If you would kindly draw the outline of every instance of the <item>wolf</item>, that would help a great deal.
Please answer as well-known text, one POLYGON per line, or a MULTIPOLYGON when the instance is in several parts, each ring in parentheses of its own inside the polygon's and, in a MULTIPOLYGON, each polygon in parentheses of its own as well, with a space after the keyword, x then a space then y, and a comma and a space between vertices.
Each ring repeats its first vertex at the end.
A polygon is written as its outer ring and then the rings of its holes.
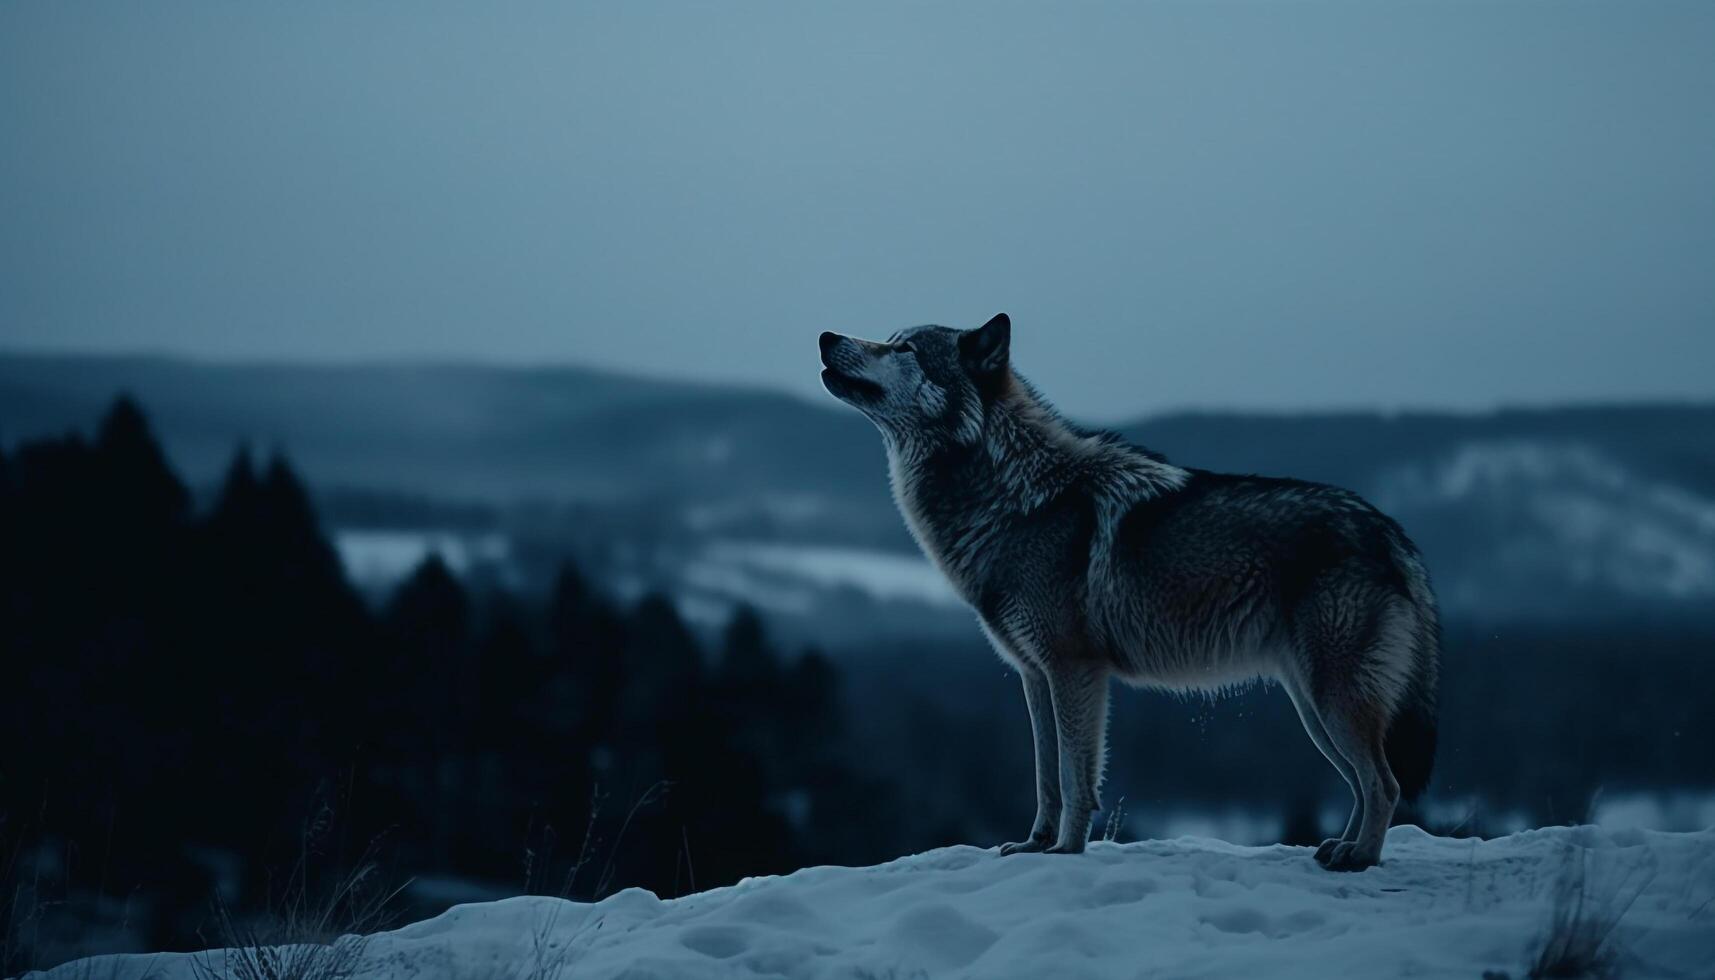
POLYGON ((1289 479, 1223 474, 1173 465, 1164 456, 1070 424, 1010 365, 1011 320, 1003 313, 972 331, 932 325, 903 330, 882 343, 826 332, 818 339, 826 391, 865 415, 882 434, 895 501, 921 549, 975 613, 995 650, 1020 676, 1034 740, 1036 814, 1028 836, 1000 853, 1083 851, 1099 801, 1110 679, 1177 692, 1226 690, 1262 678, 1285 688, 1310 739, 1349 785, 1355 802, 1343 834, 1318 846, 1314 860, 1329 870, 1360 870, 1377 864, 1396 804, 1427 786, 1435 748, 1440 639, 1436 601, 1421 555, 1398 524, 1349 490, 1289 479))

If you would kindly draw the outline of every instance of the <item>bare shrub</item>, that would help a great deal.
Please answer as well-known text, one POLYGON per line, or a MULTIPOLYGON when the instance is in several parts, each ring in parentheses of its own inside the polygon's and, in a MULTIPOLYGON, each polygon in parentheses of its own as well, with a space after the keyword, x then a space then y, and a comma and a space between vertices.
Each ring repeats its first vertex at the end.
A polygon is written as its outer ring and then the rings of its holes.
POLYGON ((271 899, 270 907, 258 915, 236 915, 218 891, 213 901, 214 925, 220 947, 194 956, 191 967, 197 980, 344 980, 355 972, 363 960, 370 933, 386 928, 392 920, 390 904, 405 886, 389 889, 380 885, 379 838, 370 842, 354 866, 323 892, 312 879, 319 848, 332 823, 332 810, 324 804, 304 827, 298 857, 278 897, 271 899))
MULTIPOLYGON (((602 797, 599 786, 592 791, 590 809, 578 853, 554 894, 560 901, 550 907, 548 913, 534 921, 530 936, 530 957, 505 975, 516 980, 560 980, 569 968, 574 955, 602 926, 602 921, 586 919, 572 934, 560 940, 557 936, 561 913, 575 891, 580 872, 592 859, 599 842, 595 835, 602 797)), ((615 870, 614 857, 638 811, 660 800, 671 784, 660 781, 650 787, 633 802, 611 846, 595 887, 594 899, 600 900, 611 886, 615 870)), ((525 856, 525 892, 535 893, 543 889, 535 868, 552 866, 553 828, 547 827, 543 839, 543 853, 527 846, 525 856)))

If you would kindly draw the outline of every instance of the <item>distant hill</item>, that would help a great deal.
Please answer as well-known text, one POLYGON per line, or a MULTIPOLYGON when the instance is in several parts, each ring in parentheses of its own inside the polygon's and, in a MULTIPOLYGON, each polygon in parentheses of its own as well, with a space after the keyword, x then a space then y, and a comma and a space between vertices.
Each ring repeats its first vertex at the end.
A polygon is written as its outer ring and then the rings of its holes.
POLYGON ((1220 469, 1290 475, 1353 487, 1400 520, 1424 549, 1446 608, 1472 615, 1558 619, 1588 615, 1710 615, 1696 606, 1715 597, 1715 405, 1639 405, 1516 410, 1480 414, 1182 415, 1149 420, 1126 427, 1127 436, 1183 462, 1220 469))
POLYGON ((811 406, 784 394, 638 378, 573 367, 517 368, 441 364, 222 364, 154 357, 0 354, 0 437, 7 441, 87 427, 119 390, 133 393, 147 408, 170 450, 194 483, 215 478, 240 441, 260 450, 282 447, 314 482, 508 502, 527 497, 601 497, 633 494, 640 486, 675 486, 684 481, 732 490, 792 488, 835 489, 860 473, 872 474, 879 452, 860 418, 811 406), (851 458, 859 445, 868 450, 866 459, 851 458))
POLYGON ((1581 444, 1594 448, 1645 479, 1672 481, 1704 495, 1715 494, 1715 403, 1701 404, 1648 404, 1509 409, 1483 413, 1419 412, 1396 413, 1360 412, 1305 414, 1185 413, 1140 420, 1120 428, 1127 437, 1189 464, 1230 470, 1294 476, 1362 488, 1380 471, 1451 452, 1462 445, 1519 442, 1581 444))
MULTIPOLYGON (((502 529, 540 544, 574 532, 542 512, 578 504, 577 537, 649 544, 632 573, 640 580, 697 575, 703 590, 813 610, 823 607, 779 598, 782 581, 804 581, 895 599, 916 574, 872 556, 912 549, 889 500, 880 441, 857 414, 773 392, 625 376, 573 367, 521 368, 443 364, 222 364, 160 358, 0 353, 0 443, 88 428, 118 391, 129 391, 143 403, 175 462, 194 485, 213 484, 238 444, 284 451, 329 500, 334 524, 370 525, 394 512, 418 524, 436 522, 436 502, 492 508, 502 529), (845 566, 830 546, 866 549, 845 566), (769 550, 733 550, 734 540, 770 542, 769 550)), ((1185 465, 1302 477, 1350 486, 1398 516, 1423 546, 1449 608, 1470 615, 1556 617, 1601 613, 1694 615, 1715 596, 1715 404, 1566 407, 1480 413, 1172 414, 1122 425, 1123 434, 1185 465)))

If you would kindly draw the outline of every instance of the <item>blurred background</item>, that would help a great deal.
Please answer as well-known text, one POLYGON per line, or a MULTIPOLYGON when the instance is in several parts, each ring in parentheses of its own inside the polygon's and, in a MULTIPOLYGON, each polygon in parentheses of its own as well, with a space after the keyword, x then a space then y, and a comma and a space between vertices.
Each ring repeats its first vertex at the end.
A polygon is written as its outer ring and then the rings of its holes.
MULTIPOLYGON (((973 327, 1002 309, 1014 318, 1014 363, 1070 414, 1196 466, 1348 485, 1400 519, 1425 551, 1445 609, 1442 746, 1430 795, 1400 818, 1459 835, 1581 821, 1682 830, 1715 824, 1715 379, 1715 8, 1706 3, 1592 2, 721 5, 202 4, 10 4, 0 7, 0 866, 0 974, 92 952, 204 947, 230 924, 361 891, 410 919, 465 901, 531 892, 590 897, 637 884, 669 896, 816 863, 868 863, 937 845, 1016 840, 1033 814, 1029 726, 1017 685, 908 536, 890 501, 880 441, 863 419, 819 393, 814 339, 823 328, 877 337, 922 321, 973 327)), ((1314 841, 1343 824, 1347 794, 1273 688, 1218 701, 1116 691, 1103 831, 1123 839, 1198 833, 1245 843, 1314 841)))

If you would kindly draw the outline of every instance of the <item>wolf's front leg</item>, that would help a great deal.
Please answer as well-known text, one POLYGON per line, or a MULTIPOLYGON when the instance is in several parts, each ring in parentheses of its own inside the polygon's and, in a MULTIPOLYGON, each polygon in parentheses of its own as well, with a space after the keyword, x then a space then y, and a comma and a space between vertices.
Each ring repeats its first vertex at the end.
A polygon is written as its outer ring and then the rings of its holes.
POLYGON ((1046 853, 1081 853, 1086 846, 1093 814, 1099 807, 1099 790, 1105 753, 1105 728, 1108 694, 1108 672, 1105 666, 1089 663, 1051 664, 1048 668, 1060 756, 1062 810, 1056 842, 1046 853))
POLYGON ((1036 814, 1029 837, 1021 842, 1004 844, 999 851, 1003 855, 1043 851, 1056 842, 1062 806, 1058 743, 1050 687, 1046 673, 1028 664, 1019 667, 1033 734, 1035 767, 1036 814))

